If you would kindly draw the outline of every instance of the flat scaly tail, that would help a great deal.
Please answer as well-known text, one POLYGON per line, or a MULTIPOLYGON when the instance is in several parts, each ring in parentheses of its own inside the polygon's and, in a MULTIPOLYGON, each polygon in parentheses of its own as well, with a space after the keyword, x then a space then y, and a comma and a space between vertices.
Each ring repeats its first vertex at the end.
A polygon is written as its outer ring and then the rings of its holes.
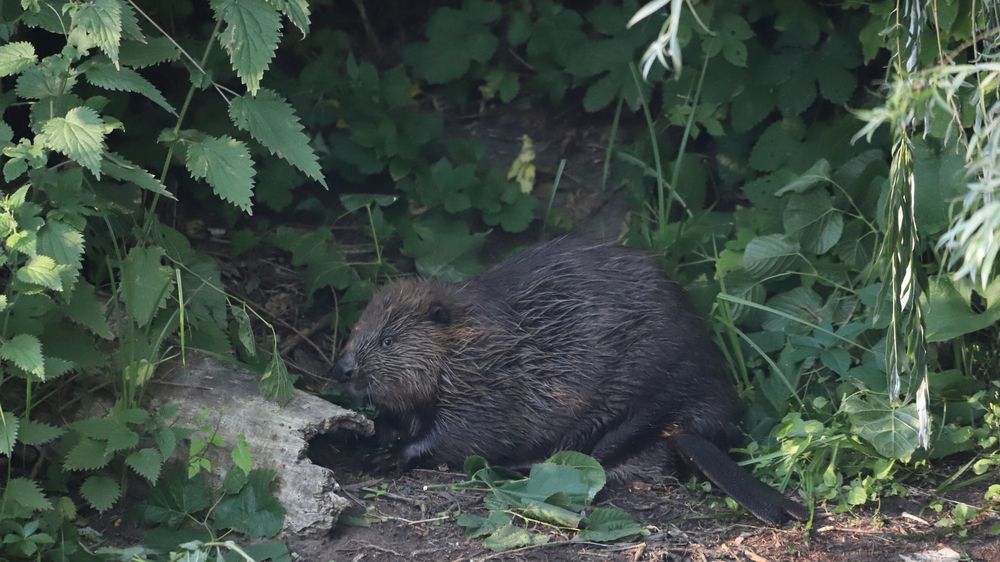
POLYGON ((755 479, 750 473, 741 467, 724 451, 710 441, 696 435, 680 433, 671 437, 672 444, 688 461, 696 467, 714 484, 757 518, 771 525, 779 526, 787 522, 790 517, 803 522, 809 518, 809 511, 805 506, 788 499, 776 490, 755 479))

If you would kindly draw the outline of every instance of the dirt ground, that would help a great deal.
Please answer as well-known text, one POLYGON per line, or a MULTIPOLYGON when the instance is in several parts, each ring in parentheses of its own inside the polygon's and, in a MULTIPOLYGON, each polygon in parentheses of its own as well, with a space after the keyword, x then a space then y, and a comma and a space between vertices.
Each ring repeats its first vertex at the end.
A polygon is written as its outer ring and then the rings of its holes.
MULTIPOLYGON (((641 541, 607 545, 574 541, 570 536, 552 536, 548 544, 496 554, 482 547, 482 539, 466 539, 455 520, 460 513, 469 512, 485 515, 481 493, 425 488, 427 484, 459 483, 465 475, 439 470, 413 470, 395 479, 383 479, 341 470, 343 493, 355 502, 350 515, 369 514, 370 526, 340 525, 330 537, 289 539, 290 548, 302 559, 314 562, 413 560, 442 561, 480 560, 541 561, 613 560, 634 561, 775 561, 856 562, 905 560, 899 556, 950 548, 963 559, 1000 562, 1000 537, 989 536, 988 530, 1000 517, 995 513, 984 515, 967 529, 967 536, 933 525, 940 516, 923 507, 929 498, 928 492, 913 488, 909 498, 883 502, 881 509, 834 515, 819 512, 811 531, 798 524, 780 529, 765 527, 750 516, 730 512, 715 494, 693 493, 677 482, 607 489, 598 496, 597 505, 623 508, 652 533, 641 541)), ((959 490, 951 499, 979 505, 984 486, 959 490)))

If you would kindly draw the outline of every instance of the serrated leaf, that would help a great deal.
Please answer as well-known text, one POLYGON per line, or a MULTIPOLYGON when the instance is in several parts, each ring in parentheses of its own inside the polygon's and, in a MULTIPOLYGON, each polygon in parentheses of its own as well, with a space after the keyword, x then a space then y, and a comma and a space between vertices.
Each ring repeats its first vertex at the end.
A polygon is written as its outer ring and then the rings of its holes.
POLYGON ((50 442, 63 434, 66 430, 45 423, 32 420, 27 420, 22 425, 19 437, 20 442, 26 445, 35 446, 50 442))
POLYGON ((108 417, 102 418, 89 418, 73 422, 71 428, 87 438, 106 442, 106 450, 111 453, 135 447, 139 441, 139 436, 119 420, 108 417))
POLYGON ((238 75, 251 94, 256 94, 261 80, 273 57, 279 41, 281 24, 280 17, 276 9, 263 0, 212 0, 211 6, 216 18, 227 24, 219 39, 224 49, 229 53, 232 64, 238 75))
POLYGON ((163 458, 158 450, 151 448, 143 448, 128 455, 125 460, 126 465, 155 486, 163 464, 163 458))
POLYGON ((145 42, 135 41, 129 41, 123 42, 120 57, 120 64, 135 69, 141 69, 165 62, 177 60, 180 54, 176 46, 166 37, 149 38, 145 42))
POLYGON ((259 386, 262 393, 265 397, 282 405, 286 404, 292 398, 292 382, 284 362, 281 358, 279 354, 273 354, 271 359, 260 381, 259 386))
POLYGON ((141 327, 147 325, 172 292, 173 273, 170 268, 162 265, 164 250, 159 247, 137 247, 131 250, 122 264, 122 286, 125 300, 130 317, 141 327))
POLYGON ((252 330, 249 316, 243 308, 234 305, 229 308, 236 325, 236 331, 237 339, 249 357, 255 357, 257 349, 252 330))
POLYGON ((1 503, 13 502, 31 510, 36 511, 49 509, 52 507, 50 502, 35 482, 25 478, 13 478, 8 481, 3 494, 1 503))
POLYGON ((293 108, 281 95, 269 89, 261 89, 256 96, 245 95, 234 98, 229 108, 230 118, 237 127, 247 132, 273 154, 286 160, 309 177, 327 186, 314 151, 293 108))
POLYGON ((49 256, 41 255, 37 255, 30 258, 27 263, 17 270, 16 278, 22 282, 41 286, 54 291, 62 291, 62 280, 61 276, 66 267, 58 264, 49 256))
POLYGON ((773 234, 755 238, 748 243, 742 259, 743 268, 755 278, 761 278, 778 273, 785 272, 795 261, 799 255, 799 249, 798 245, 788 240, 783 235, 773 234))
POLYGON ((254 538, 269 538, 279 532, 284 521, 285 510, 269 490, 272 473, 255 469, 249 474, 247 484, 237 495, 225 497, 212 512, 213 525, 218 529, 233 529, 254 538))
POLYGON ((175 109, 163 96, 159 89, 135 71, 128 68, 117 68, 112 64, 98 62, 89 67, 85 72, 85 76, 88 82, 97 87, 113 91, 120 91, 141 94, 172 114, 176 115, 175 109))
POLYGON ((114 179, 134 184, 138 187, 171 199, 176 200, 175 196, 167 190, 163 184, 148 171, 113 152, 107 152, 102 161, 101 171, 114 179))
POLYGON ((72 90, 76 83, 78 72, 69 59, 61 55, 54 55, 45 58, 37 65, 24 69, 15 84, 15 93, 21 98, 37 99, 60 96, 72 90))
POLYGON ((599 542, 610 542, 630 538, 649 535, 649 531, 640 525, 627 513, 619 509, 598 507, 587 518, 586 528, 580 531, 577 537, 581 540, 599 542))
POLYGON ((163 458, 169 458, 176 448, 177 437, 172 428, 165 427, 159 429, 154 432, 153 437, 159 451, 163 458))
POLYGON ((253 192, 255 169, 246 144, 226 136, 220 138, 211 138, 201 142, 193 143, 188 147, 186 165, 192 176, 198 179, 205 179, 219 197, 239 207, 251 215, 251 200, 253 192))
POLYGON ((87 328, 92 332, 104 339, 111 340, 113 336, 106 317, 104 304, 98 300, 94 287, 84 280, 80 280, 76 285, 73 293, 64 310, 69 319, 87 328))
POLYGON ((8 43, 0 47, 0 77, 10 76, 18 73, 26 68, 35 64, 37 58, 34 47, 31 43, 21 41, 8 43))
POLYGON ((88 502, 93 507, 98 511, 102 512, 114 505, 121 495, 121 489, 117 482, 108 477, 91 475, 87 478, 80 489, 81 494, 88 502))
POLYGON ((94 470, 101 468, 107 465, 114 456, 107 451, 104 442, 99 441, 84 437, 66 454, 63 465, 64 469, 69 471, 94 470))
POLYGON ((4 412, 0 411, 0 455, 6 456, 10 457, 13 448, 18 439, 18 435, 20 423, 18 417, 8 412, 4 412))
POLYGON ((174 465, 172 470, 168 470, 159 480, 150 493, 148 499, 143 508, 143 517, 148 523, 157 524, 164 524, 170 527, 177 527, 191 515, 196 514, 209 506, 212 496, 205 481, 204 474, 200 473, 192 478, 186 478, 185 472, 182 467, 174 465))
POLYGON ((91 0, 80 5, 73 13, 69 41, 82 50, 87 50, 95 46, 107 55, 115 65, 119 65, 118 58, 119 48, 122 32, 122 5, 120 0, 91 0))
POLYGON ((299 29, 304 37, 308 34, 310 23, 310 9, 307 0, 267 0, 273 5, 281 11, 289 20, 294 25, 299 29))
POLYGON ((41 343, 35 335, 25 334, 20 334, 0 344, 0 358, 11 362, 19 368, 37 377, 44 377, 45 372, 44 367, 45 363, 41 343))
POLYGON ((106 149, 105 144, 106 127, 104 122, 94 109, 81 105, 68 111, 65 117, 59 117, 48 120, 42 126, 41 142, 45 146, 75 161, 90 171, 99 179, 101 175, 101 158, 106 149))
POLYGON ((82 264, 82 259, 84 251, 84 238, 82 233, 68 225, 57 220, 50 218, 38 232, 37 239, 37 252, 41 255, 50 256, 62 269, 60 273, 62 281, 60 290, 65 291, 72 290, 77 280, 82 264))

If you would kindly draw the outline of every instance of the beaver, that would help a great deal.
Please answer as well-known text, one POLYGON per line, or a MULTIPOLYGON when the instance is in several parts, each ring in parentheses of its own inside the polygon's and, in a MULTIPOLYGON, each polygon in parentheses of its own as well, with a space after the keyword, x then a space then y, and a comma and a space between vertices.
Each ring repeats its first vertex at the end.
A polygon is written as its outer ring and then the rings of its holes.
POLYGON ((679 285, 667 280, 651 258, 635 249, 568 236, 537 244, 463 283, 415 279, 396 280, 378 290, 360 317, 331 372, 352 394, 368 398, 381 412, 376 423, 398 437, 392 453, 403 469, 425 461, 460 466, 467 455, 478 454, 496 464, 519 468, 563 450, 576 450, 597 458, 612 481, 680 471, 692 465, 759 518, 773 525, 808 517, 805 508, 751 477, 725 453, 734 436, 739 401, 713 340, 679 285))

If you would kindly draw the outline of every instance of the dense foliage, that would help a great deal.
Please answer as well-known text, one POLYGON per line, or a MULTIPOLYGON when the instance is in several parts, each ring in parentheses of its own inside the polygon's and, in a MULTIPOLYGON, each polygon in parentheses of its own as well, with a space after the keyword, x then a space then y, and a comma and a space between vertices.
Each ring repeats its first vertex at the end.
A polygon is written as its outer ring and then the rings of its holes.
MULTIPOLYGON (((625 197, 633 209, 622 229, 623 241, 652 251, 708 315, 747 407, 748 461, 763 479, 800 490, 807 500, 836 512, 903 490, 904 478, 928 475, 939 459, 963 452, 945 485, 990 476, 1000 465, 1000 329, 1000 278, 995 267, 997 251, 998 41, 996 8, 969 0, 847 2, 828 6, 797 0, 712 3, 670 0, 641 5, 597 1, 573 8, 548 0, 502 3, 481 0, 357 10, 364 3, 294 0, 191 0, 145 5, 129 0, 5 0, 0 5, 3 188, 0 205, 0 453, 6 461, 0 516, 3 556, 18 559, 168 558, 220 548, 236 556, 280 556, 281 544, 250 555, 220 540, 233 530, 255 539, 274 536, 284 514, 268 490, 274 474, 252 465, 246 442, 222 443, 206 420, 173 420, 169 412, 147 412, 143 399, 159 365, 194 348, 241 359, 262 372, 262 391, 283 402, 293 383, 269 323, 223 284, 219 263, 203 251, 200 224, 224 233, 230 256, 279 251, 298 273, 309 302, 337 310, 330 323, 337 341, 380 280, 411 264, 418 274, 459 280, 480 271, 485 241, 573 228, 552 206, 564 167, 552 174, 537 172, 530 138, 513 164, 492 159, 483 143, 455 133, 446 116, 492 108, 544 107, 597 115, 608 129, 602 190, 625 197), (106 511, 123 498, 130 482, 150 489, 139 511, 155 530, 144 546, 128 552, 88 552, 75 525, 85 513, 106 511), (233 468, 211 466, 204 453, 210 447, 231 447, 233 468), (228 473, 218 490, 209 490, 204 471, 228 473), (113 390, 114 406, 101 409, 99 398, 113 390)), ((955 525, 998 504, 1000 489, 993 485, 980 505, 954 507, 955 525)))

